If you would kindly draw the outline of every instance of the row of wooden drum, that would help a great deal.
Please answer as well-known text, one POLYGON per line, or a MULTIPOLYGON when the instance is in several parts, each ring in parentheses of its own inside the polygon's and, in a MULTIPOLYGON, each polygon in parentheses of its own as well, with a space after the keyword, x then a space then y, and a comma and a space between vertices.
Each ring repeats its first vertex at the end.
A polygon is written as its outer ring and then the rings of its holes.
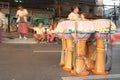
POLYGON ((58 36, 62 41, 62 50, 61 55, 60 66, 62 66, 63 70, 71 72, 72 75, 77 76, 85 76, 89 75, 89 71, 90 71, 94 74, 103 75, 109 74, 107 73, 111 70, 112 62, 112 52, 111 39, 110 36, 112 35, 110 34, 115 32, 116 28, 115 24, 109 20, 105 19, 96 19, 98 20, 88 21, 70 21, 70 20, 59 22, 56 29, 56 32, 58 36))

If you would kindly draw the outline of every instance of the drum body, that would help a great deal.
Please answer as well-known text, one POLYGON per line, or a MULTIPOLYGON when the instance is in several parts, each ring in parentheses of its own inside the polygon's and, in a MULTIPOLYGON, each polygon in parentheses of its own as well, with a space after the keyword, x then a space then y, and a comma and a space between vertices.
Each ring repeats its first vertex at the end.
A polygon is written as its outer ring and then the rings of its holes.
POLYGON ((75 51, 74 56, 75 54, 74 63, 73 70, 71 71, 72 75, 77 76, 86 76, 90 73, 87 71, 86 58, 86 54, 87 56, 86 52, 86 48, 87 46, 86 45, 87 41, 90 37, 93 32, 94 34, 94 30, 93 25, 91 22, 87 21, 77 21, 79 22, 75 22, 76 28, 75 29, 71 29, 71 32, 73 32, 72 35, 74 40, 76 40, 75 49, 75 51))
MULTIPOLYGON (((104 19, 96 19, 98 20, 86 21, 68 21, 70 20, 63 21, 59 23, 58 23, 56 31, 57 32, 59 37, 61 38, 63 42, 62 44, 64 48, 63 50, 64 52, 64 65, 63 69, 67 71, 71 71, 72 74, 76 76, 86 76, 90 73, 86 70, 93 70, 91 71, 95 74, 107 74, 106 70, 105 55, 105 49, 104 40, 111 39, 108 37, 108 33, 114 33, 116 29, 116 26, 110 20, 104 19), (96 39, 96 56, 95 67, 92 59, 91 59, 93 52, 93 39, 96 39), (91 35, 93 36, 91 39, 91 35), (73 46, 74 43, 74 48, 73 46), (94 70, 93 68, 94 66, 94 70), (93 34, 95 35, 92 35, 93 34)), ((62 53, 61 56, 63 55, 62 53)))
POLYGON ((57 26, 57 30, 56 28, 57 35, 62 41, 62 48, 61 57, 60 64, 63 68, 63 70, 67 71, 71 71, 72 69, 72 62, 73 48, 73 38, 70 32, 67 31, 67 27, 68 27, 70 26, 65 24, 67 23, 63 21, 64 22, 60 22, 57 26))
POLYGON ((105 57, 106 53, 105 50, 106 46, 105 48, 106 44, 105 41, 109 40, 110 39, 109 34, 114 33, 116 29, 116 27, 114 23, 109 20, 105 19, 100 19, 92 21, 94 22, 95 30, 96 28, 96 34, 95 32, 94 36, 96 40, 96 55, 95 68, 91 71, 95 74, 98 74, 105 75, 109 73, 106 71, 106 57, 105 59, 106 55, 105 57))

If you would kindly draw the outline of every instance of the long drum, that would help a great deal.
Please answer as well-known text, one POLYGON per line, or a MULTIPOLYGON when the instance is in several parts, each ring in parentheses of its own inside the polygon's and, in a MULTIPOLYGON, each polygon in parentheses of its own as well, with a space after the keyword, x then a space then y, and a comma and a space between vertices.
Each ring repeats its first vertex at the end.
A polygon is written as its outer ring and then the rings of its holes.
POLYGON ((98 19, 93 21, 94 25, 95 30, 96 28, 96 33, 95 31, 94 36, 96 40, 96 55, 95 66, 93 70, 91 71, 95 74, 100 74, 104 75, 108 74, 108 72, 106 72, 110 70, 112 65, 112 60, 111 62, 112 58, 112 51, 111 51, 112 49, 110 39, 112 38, 110 37, 111 33, 115 33, 116 27, 114 23, 107 19, 98 19))
POLYGON ((104 43, 104 39, 109 39, 108 34, 109 33, 114 33, 116 29, 116 27, 114 23, 107 19, 98 19, 89 21, 88 20, 84 21, 72 21, 68 20, 60 22, 57 26, 56 31, 58 35, 62 40, 67 39, 64 42, 65 45, 66 43, 66 49, 64 53, 65 53, 64 60, 65 60, 63 69, 67 71, 71 71, 71 73, 74 75, 81 76, 85 76, 89 74, 87 70, 91 70, 96 74, 107 74, 107 72, 105 70, 105 63, 104 56, 105 58, 104 52, 105 48, 104 43), (92 70, 94 65, 92 60, 91 59, 93 51, 92 52, 93 47, 93 43, 91 39, 89 41, 89 39, 94 32, 94 37, 96 40, 96 45, 97 45, 96 49, 97 51, 96 56, 100 56, 102 57, 97 57, 94 70, 92 70), (72 45, 73 45, 72 40, 76 41, 76 44, 74 45, 75 49, 73 54, 73 50, 72 45), (99 69, 99 65, 103 65, 101 67, 101 69, 99 69), (73 60, 72 57, 73 59, 72 55, 76 56, 75 57, 73 60), (72 66, 72 62, 74 62, 74 65, 72 66), (71 70, 73 68, 72 72, 71 70), (65 39, 62 39, 63 38, 65 39))
POLYGON ((69 71, 71 70, 72 66, 73 67, 73 69, 71 72, 74 76, 75 75, 85 76, 89 74, 86 69, 85 56, 86 40, 88 40, 91 34, 95 32, 93 22, 89 21, 62 21, 64 22, 60 22, 57 27, 57 32, 59 37, 61 37, 65 38, 67 42, 66 43, 70 45, 67 45, 68 53, 65 53, 65 66, 63 68, 64 70, 69 71), (74 48, 74 53, 70 53, 69 51, 71 50, 73 52, 72 44, 73 45, 72 43, 71 45, 71 41, 70 39, 76 40, 76 44, 74 46, 75 50, 74 48), (73 66, 72 65, 72 62, 74 62, 74 66, 73 66), (74 59, 70 59, 73 58, 72 55, 74 55, 74 59))

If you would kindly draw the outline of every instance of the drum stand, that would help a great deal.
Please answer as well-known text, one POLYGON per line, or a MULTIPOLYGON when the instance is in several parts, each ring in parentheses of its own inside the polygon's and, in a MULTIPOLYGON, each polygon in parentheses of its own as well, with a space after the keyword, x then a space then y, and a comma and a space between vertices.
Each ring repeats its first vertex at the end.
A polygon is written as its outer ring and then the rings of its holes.
POLYGON ((65 52, 67 47, 66 46, 66 39, 64 38, 62 38, 62 50, 61 55, 60 64, 59 64, 62 68, 65 64, 65 52))
POLYGON ((63 68, 63 70, 67 71, 71 71, 72 69, 72 60, 73 48, 73 40, 71 39, 66 39, 67 49, 66 47, 65 56, 65 64, 63 68))
POLYGON ((78 40, 76 43, 75 50, 75 54, 74 52, 75 57, 74 60, 75 58, 74 63, 73 70, 71 72, 72 75, 77 76, 86 76, 90 73, 86 70, 86 61, 85 52, 86 44, 86 40, 78 40))

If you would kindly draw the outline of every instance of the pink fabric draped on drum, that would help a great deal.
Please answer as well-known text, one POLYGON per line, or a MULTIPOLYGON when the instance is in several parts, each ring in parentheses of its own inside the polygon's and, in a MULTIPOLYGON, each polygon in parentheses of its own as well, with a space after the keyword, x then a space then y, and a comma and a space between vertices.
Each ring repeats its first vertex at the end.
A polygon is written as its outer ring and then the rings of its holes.
POLYGON ((63 21, 59 23, 58 24, 56 30, 56 32, 59 32, 57 33, 59 37, 69 38, 76 39, 82 39, 87 40, 90 36, 92 32, 93 34, 95 30, 94 29, 93 23, 90 21, 75 21, 65 20, 67 21, 63 21), (61 35, 58 34, 61 33, 61 35), (75 33, 76 30, 76 35, 75 33))
POLYGON ((90 38, 91 34, 81 34, 77 33, 76 36, 73 32, 72 35, 73 39, 84 40, 88 40, 90 38))
POLYGON ((103 33, 96 32, 94 35, 95 38, 98 39, 108 39, 109 38, 108 35, 109 34, 103 33))
POLYGON ((25 22, 19 22, 18 25, 18 33, 26 35, 28 35, 28 30, 27 23, 25 22))
POLYGON ((111 30, 116 31, 114 30, 116 30, 116 26, 111 20, 107 19, 95 19, 97 20, 93 20, 95 30, 99 32, 103 32, 111 30), (111 26, 111 29, 110 28, 111 26))
POLYGON ((99 37, 100 39, 107 39, 110 38, 108 35, 109 32, 113 31, 113 34, 115 31, 116 30, 116 27, 114 23, 108 19, 97 19, 97 20, 95 20, 93 22, 94 23, 94 27, 96 29, 96 33, 94 34, 94 36, 97 40, 99 37), (111 29, 110 29, 111 28, 111 29), (110 31, 109 30, 110 30, 110 31))
POLYGON ((58 22, 57 28, 57 32, 62 32, 62 33, 66 32, 64 33, 69 33, 69 30, 75 31, 75 30, 77 26, 77 31, 79 31, 85 33, 89 33, 95 31, 95 29, 92 21, 87 21, 89 20, 83 21, 75 21, 65 20, 67 21, 63 21, 59 23, 58 22))
POLYGON ((72 35, 70 34, 61 33, 57 33, 57 36, 61 39, 62 38, 69 39, 73 39, 72 35))

